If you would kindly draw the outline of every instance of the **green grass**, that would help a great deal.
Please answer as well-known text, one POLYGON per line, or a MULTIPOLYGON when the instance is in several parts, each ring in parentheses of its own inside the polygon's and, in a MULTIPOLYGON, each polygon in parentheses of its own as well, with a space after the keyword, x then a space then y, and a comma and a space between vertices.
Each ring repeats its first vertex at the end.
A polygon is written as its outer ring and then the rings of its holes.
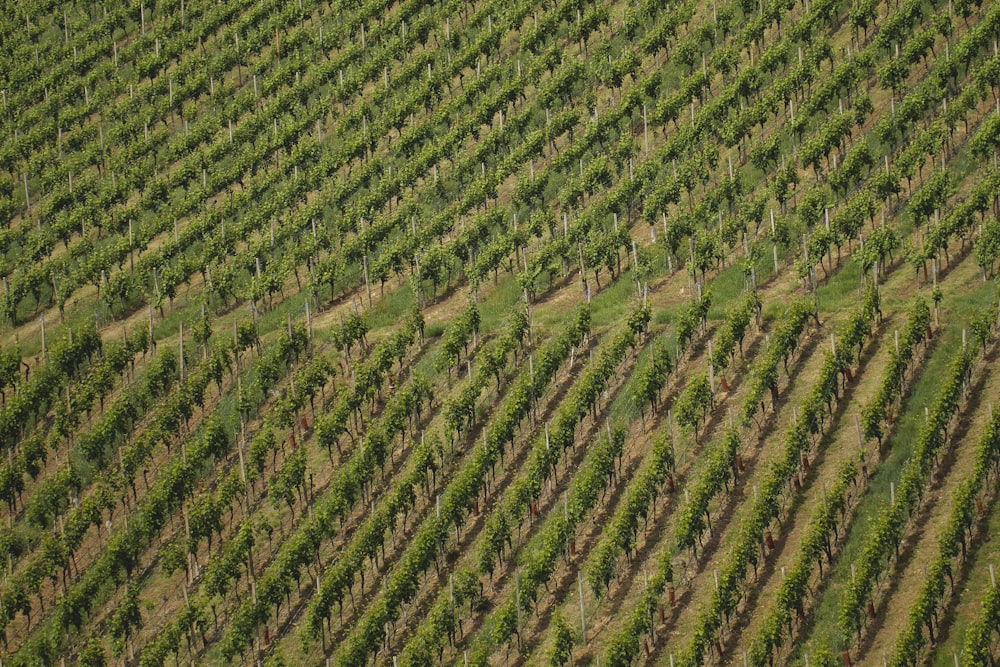
POLYGON ((374 330, 395 325, 399 321, 416 305, 417 301, 411 282, 406 282, 396 289, 388 293, 385 298, 374 301, 374 297, 377 292, 377 286, 373 293, 373 307, 367 310, 366 319, 370 330, 374 330))
POLYGON ((591 284, 592 296, 591 304, 592 314, 592 326, 595 330, 611 326, 623 320, 627 315, 640 300, 634 285, 631 271, 624 271, 611 286, 604 283, 600 292, 594 293, 596 285, 591 284))
POLYGON ((712 295, 712 302, 708 314, 708 319, 720 321, 726 318, 731 308, 740 298, 746 287, 746 282, 741 259, 731 263, 720 271, 707 285, 712 295))
POLYGON ((846 245, 843 249, 843 257, 840 268, 830 280, 822 280, 823 273, 822 269, 817 268, 817 278, 820 282, 817 287, 816 297, 820 313, 849 313, 856 307, 862 293, 860 264, 846 258, 847 250, 846 245))
POLYGON ((496 328, 509 315, 513 308, 522 297, 522 293, 518 287, 516 278, 512 275, 507 275, 499 281, 488 298, 479 297, 479 307, 482 331, 489 331, 496 328))

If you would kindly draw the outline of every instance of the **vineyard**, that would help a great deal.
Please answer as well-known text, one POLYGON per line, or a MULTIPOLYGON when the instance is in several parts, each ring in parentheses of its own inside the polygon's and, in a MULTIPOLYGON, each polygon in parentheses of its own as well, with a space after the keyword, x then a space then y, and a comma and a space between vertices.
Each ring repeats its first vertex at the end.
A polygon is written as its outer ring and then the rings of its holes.
POLYGON ((702 666, 1000 665, 1000 3, 981 0, 549 0, 397 0, 125 0, 119 3, 8 2, 0 28, 0 555, 0 665, 324 665, 342 667, 702 666))

